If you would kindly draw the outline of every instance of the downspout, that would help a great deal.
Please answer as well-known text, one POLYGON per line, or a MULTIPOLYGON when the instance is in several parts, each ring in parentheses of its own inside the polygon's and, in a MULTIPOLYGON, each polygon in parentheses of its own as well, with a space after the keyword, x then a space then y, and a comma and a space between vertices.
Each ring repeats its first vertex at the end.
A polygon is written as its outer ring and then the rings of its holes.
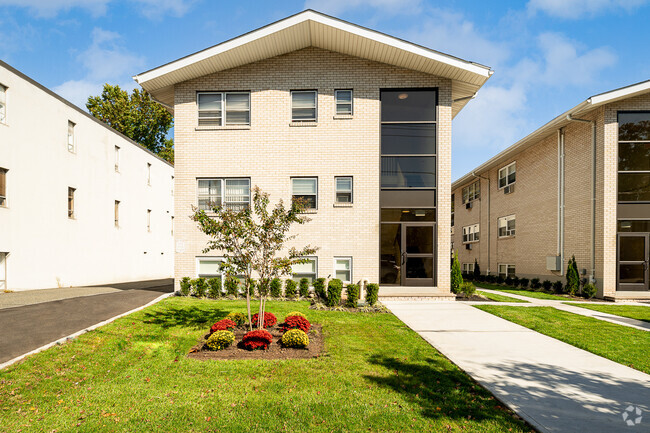
POLYGON ((592 126, 592 160, 591 171, 592 193, 591 202, 592 206, 591 213, 591 266, 589 278, 589 283, 595 283, 595 254, 596 232, 595 228, 596 208, 596 173, 597 151, 596 135, 597 131, 596 121, 583 119, 575 118, 569 113, 566 117, 567 120, 585 123, 590 123, 592 126))
POLYGON ((490 249, 491 241, 491 235, 490 212, 490 202, 491 204, 490 195, 491 189, 490 185, 490 181, 489 177, 486 178, 476 174, 474 171, 470 174, 475 177, 480 179, 487 180, 488 185, 487 192, 487 223, 488 221, 487 228, 487 253, 488 257, 486 275, 490 275, 491 253, 490 255, 491 247, 490 249))
POLYGON ((564 134, 564 129, 560 128, 558 131, 558 219, 557 248, 557 254, 560 258, 561 262, 560 271, 560 276, 564 276, 564 251, 565 207, 565 163, 564 134))

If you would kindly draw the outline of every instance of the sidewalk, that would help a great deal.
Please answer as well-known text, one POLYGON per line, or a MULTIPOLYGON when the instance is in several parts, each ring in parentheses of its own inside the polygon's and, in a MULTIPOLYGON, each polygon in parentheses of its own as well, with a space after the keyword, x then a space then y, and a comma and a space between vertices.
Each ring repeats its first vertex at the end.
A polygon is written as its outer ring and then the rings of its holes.
POLYGON ((432 302, 384 301, 385 305, 399 318, 432 345, 489 390, 499 399, 541 432, 565 433, 572 432, 605 433, 627 431, 650 432, 650 376, 502 319, 466 304, 455 302, 432 302), (644 415, 640 423, 633 428, 626 425, 622 414, 629 406, 638 407, 644 415))

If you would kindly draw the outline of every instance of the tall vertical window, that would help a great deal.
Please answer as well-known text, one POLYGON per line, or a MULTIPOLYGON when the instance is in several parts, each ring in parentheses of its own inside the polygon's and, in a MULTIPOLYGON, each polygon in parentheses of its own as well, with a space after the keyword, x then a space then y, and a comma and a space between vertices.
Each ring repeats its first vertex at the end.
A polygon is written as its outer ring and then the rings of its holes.
POLYGON ((69 152, 73 153, 76 151, 75 146, 75 123, 71 121, 68 121, 67 138, 67 147, 69 152))
POLYGON ((516 179, 516 162, 514 162, 502 168, 498 172, 498 188, 500 189, 515 183, 516 179))
POLYGON ((6 123, 6 112, 7 88, 1 84, 0 85, 0 123, 6 123))
POLYGON ((120 201, 116 200, 115 199, 114 206, 114 223, 115 227, 119 227, 119 209, 120 201))
POLYGON ((149 208, 147 211, 146 227, 148 232, 152 231, 151 230, 151 211, 149 208))
POLYGON ((305 210, 317 210, 317 178, 292 178, 292 200, 301 199, 305 204, 305 210))
POLYGON ((114 151, 114 156, 115 172, 119 172, 120 170, 120 148, 119 146, 115 146, 114 151))
POLYGON ((455 194, 452 194, 451 197, 451 219, 452 235, 455 222, 455 194))
POLYGON ((69 187, 68 188, 68 218, 73 219, 75 218, 75 188, 69 187))
POLYGON ((336 115, 353 115, 353 94, 352 90, 335 90, 336 115))
POLYGON ((214 178, 212 179, 197 179, 198 200, 198 209, 210 212, 215 207, 219 207, 223 205, 232 210, 239 211, 250 207, 250 179, 227 178, 229 179, 214 178))
POLYGON ((353 203, 353 194, 352 196, 353 188, 353 177, 335 177, 336 197, 336 203, 353 203))
POLYGON ((5 169, 0 167, 0 207, 6 207, 7 186, 6 179, 8 170, 5 169))
POLYGON ((292 121, 317 121, 317 91, 313 91, 291 91, 292 105, 292 121))
POLYGON ((504 217, 498 218, 498 237, 509 237, 515 235, 515 215, 511 215, 504 217))
POLYGON ((171 194, 173 197, 174 193, 174 176, 171 176, 171 194))
POLYGON ((250 92, 199 92, 197 95, 198 117, 198 126, 204 126, 243 125, 250 125, 250 92))
POLYGON ((334 257, 334 272, 335 278, 339 279, 345 283, 350 283, 352 278, 352 257, 334 257))
POLYGON ((151 185, 151 163, 147 163, 146 172, 147 180, 147 184, 150 185, 151 185))
POLYGON ((174 236, 174 216, 171 216, 171 236, 174 236))
POLYGON ((307 257, 308 261, 305 263, 292 265, 293 280, 299 281, 302 278, 307 278, 311 284, 316 280, 317 276, 317 264, 318 260, 317 257, 307 257))
POLYGON ((636 111, 634 112, 618 112, 619 133, 618 144, 619 150, 618 155, 619 159, 618 168, 618 202, 650 202, 650 111, 636 111))

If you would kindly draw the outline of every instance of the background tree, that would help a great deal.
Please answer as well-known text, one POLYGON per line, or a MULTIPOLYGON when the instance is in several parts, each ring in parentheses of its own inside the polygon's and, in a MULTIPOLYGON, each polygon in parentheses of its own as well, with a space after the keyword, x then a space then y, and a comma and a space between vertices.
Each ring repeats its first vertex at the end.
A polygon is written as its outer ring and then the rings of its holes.
POLYGON ((461 284, 463 283, 463 280, 460 266, 458 258, 457 251, 454 252, 454 257, 451 270, 451 291, 456 294, 459 293, 461 284))
POLYGON ((480 277, 480 267, 478 262, 476 258, 475 260, 475 264, 473 274, 474 279, 478 281, 478 280, 480 277))
POLYGON ((116 85, 104 84, 102 95, 89 97, 86 106, 90 114, 170 162, 174 162, 173 140, 167 138, 167 133, 173 125, 173 118, 170 112, 154 101, 146 91, 135 88, 131 94, 116 85))
POLYGON ((263 327, 264 314, 270 283, 274 278, 292 274, 292 265, 308 263, 306 256, 313 255, 317 248, 306 246, 299 250, 295 248, 286 249, 286 243, 296 235, 288 235, 292 224, 303 224, 311 220, 302 213, 305 206, 304 201, 296 200, 287 209, 281 199, 269 212, 269 195, 256 187, 253 190, 253 202, 252 209, 233 210, 222 206, 212 207, 213 214, 208 216, 205 211, 194 208, 193 220, 197 222, 200 230, 212 238, 203 252, 218 250, 224 258, 222 269, 229 275, 243 275, 244 279, 249 325, 252 330, 250 296, 250 283, 254 274, 257 278, 260 301, 257 328, 263 327))
POLYGON ((573 255, 569 262, 567 267, 566 278, 567 282, 566 287, 568 294, 575 295, 578 291, 579 287, 580 279, 575 258, 573 255))

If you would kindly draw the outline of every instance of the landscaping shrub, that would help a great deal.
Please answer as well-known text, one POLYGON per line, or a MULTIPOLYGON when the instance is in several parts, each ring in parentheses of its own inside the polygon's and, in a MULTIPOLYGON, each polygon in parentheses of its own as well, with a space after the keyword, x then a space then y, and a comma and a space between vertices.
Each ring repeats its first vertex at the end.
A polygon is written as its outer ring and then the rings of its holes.
POLYGON ((456 294, 459 293, 460 286, 463 282, 463 278, 461 272, 460 263, 459 263, 457 251, 455 251, 451 270, 451 287, 450 285, 451 292, 456 294))
POLYGON ((239 280, 233 277, 229 276, 227 276, 224 283, 226 294, 230 296, 233 296, 237 297, 239 293, 239 280))
POLYGON ((250 350, 255 350, 260 349, 267 350, 272 341, 272 336, 269 332, 264 329, 260 329, 252 331, 245 334, 242 339, 242 344, 245 349, 250 350))
MULTIPOLYGON (((275 315, 274 314, 269 312, 265 312, 264 315, 263 326, 264 328, 268 328, 273 326, 277 323, 277 319, 275 315)), ((252 316, 251 321, 253 325, 253 326, 257 326, 259 315, 260 314, 256 313, 252 316)))
POLYGON ((519 285, 520 287, 525 289, 528 288, 529 284, 529 279, 527 278, 520 278, 519 283, 519 285))
POLYGON ((210 332, 212 333, 223 330, 230 330, 235 328, 237 324, 232 320, 230 319, 223 319, 211 325, 210 332))
POLYGON ((180 291, 181 295, 185 296, 189 296, 191 292, 191 281, 189 277, 183 277, 180 282, 180 291))
POLYGON ((487 275, 486 277, 486 281, 491 284, 494 284, 496 281, 496 277, 493 275, 487 275))
POLYGON ((543 290, 546 292, 548 292, 551 290, 553 283, 549 280, 544 280, 542 283, 543 290))
POLYGON ((480 271, 480 267, 478 262, 476 258, 475 261, 473 273, 473 279, 476 280, 480 280, 481 275, 480 271))
POLYGON ((285 282, 285 296, 288 298, 295 298, 296 296, 296 283, 295 281, 291 279, 287 279, 285 282))
POLYGON ((216 277, 214 278, 210 278, 207 282, 209 287, 208 291, 209 297, 213 298, 217 298, 221 296, 221 291, 222 287, 221 282, 221 278, 216 277))
POLYGON ((308 332, 311 327, 310 322, 306 318, 299 316, 288 316, 285 320, 285 322, 280 325, 283 332, 286 332, 291 329, 299 329, 304 332, 308 332))
POLYGON ((355 284, 348 284, 346 288, 346 294, 347 298, 345 304, 346 307, 353 308, 357 307, 360 294, 359 285, 355 284))
POLYGON ((302 317, 306 319, 307 318, 305 314, 304 314, 300 312, 295 311, 288 313, 285 317, 285 322, 287 318, 293 316, 297 316, 302 317))
POLYGON ((271 280, 270 285, 270 293, 271 297, 276 298, 280 298, 282 295, 282 282, 279 278, 275 278, 271 280))
POLYGON ((239 312, 231 312, 233 313, 229 313, 226 317, 226 319, 230 319, 238 325, 242 325, 246 323, 247 322, 247 318, 246 314, 239 312))
POLYGON ((309 339, 306 333, 299 329, 293 329, 288 331, 283 335, 281 339, 282 343, 285 347, 300 348, 306 348, 309 344, 309 339))
POLYGON ((515 276, 513 277, 512 278, 512 284, 511 282, 512 287, 516 287, 518 286, 520 281, 519 277, 515 276))
POLYGON ((496 278, 496 283, 500 285, 503 285, 505 281, 505 278, 503 276, 499 275, 496 278))
POLYGON ((210 336, 206 342, 206 346, 211 350, 219 350, 223 349, 227 347, 235 341, 235 335, 231 332, 227 330, 220 330, 215 332, 210 336))
POLYGON ((206 279, 202 277, 195 280, 194 289, 195 295, 200 298, 206 297, 205 296, 207 292, 207 287, 206 279))
POLYGON ((327 295, 325 287, 325 283, 326 279, 324 278, 317 278, 313 283, 314 292, 315 292, 317 298, 324 302, 325 301, 327 300, 327 295))
POLYGON ((580 279, 574 255, 568 262, 566 277, 567 282, 566 285, 566 290, 569 294, 573 296, 577 293, 579 289, 580 279))
POLYGON ((300 280, 299 287, 299 291, 300 297, 307 298, 309 297, 309 280, 306 278, 301 278, 300 280))
POLYGON ((505 278, 505 285, 510 286, 512 286, 513 282, 513 279, 509 276, 505 278))
POLYGON ((540 288, 541 287, 540 280, 539 278, 535 278, 531 279, 530 287, 535 290, 540 288))
POLYGON ((564 287, 562 282, 561 281, 557 281, 553 283, 553 291, 558 294, 559 294, 563 293, 564 287))
POLYGON ((475 279, 480 282, 484 282, 486 277, 485 275, 479 274, 475 279))
POLYGON ((327 299, 326 304, 328 307, 332 307, 339 306, 341 298, 342 291, 343 285, 342 281, 339 279, 333 279, 329 281, 327 291, 327 299))
POLYGON ((372 306, 373 305, 377 302, 378 298, 379 285, 374 283, 369 283, 366 287, 366 303, 372 306))
POLYGON ((582 289, 582 293, 585 298, 589 299, 593 298, 596 294, 597 293, 597 289, 595 285, 593 284, 585 284, 582 289))
POLYGON ((469 282, 463 282, 465 283, 461 284, 460 291, 465 297, 470 298, 471 298, 471 296, 475 294, 476 290, 476 288, 473 283, 469 282))

